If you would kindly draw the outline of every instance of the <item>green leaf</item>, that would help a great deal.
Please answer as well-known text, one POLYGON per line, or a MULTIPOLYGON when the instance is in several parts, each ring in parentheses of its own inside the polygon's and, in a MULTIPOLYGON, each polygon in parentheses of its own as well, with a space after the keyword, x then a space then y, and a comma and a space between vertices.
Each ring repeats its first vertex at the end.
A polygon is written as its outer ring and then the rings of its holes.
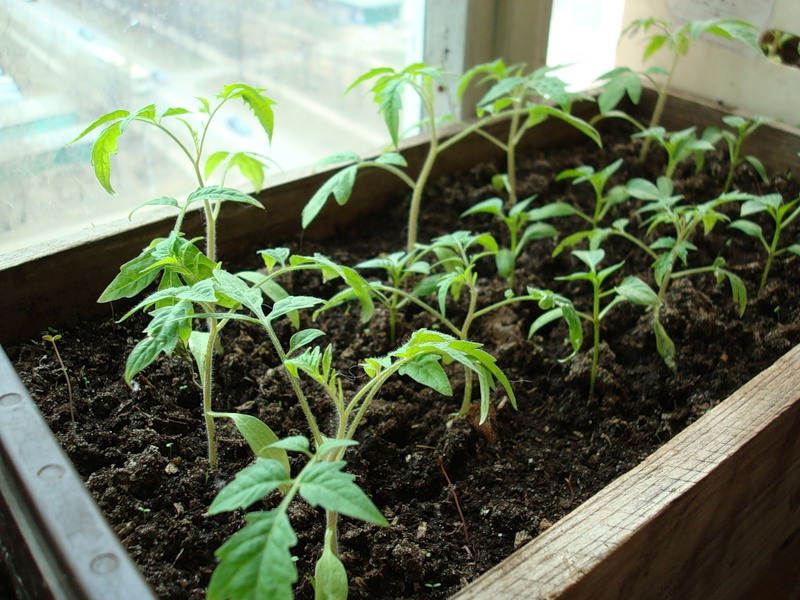
POLYGON ((247 442, 251 450, 256 457, 264 459, 271 459, 281 464, 285 470, 285 477, 290 478, 291 472, 287 454, 284 449, 271 447, 279 438, 263 421, 253 416, 240 413, 218 412, 210 411, 206 413, 215 418, 230 418, 247 442))
POLYGON ((729 228, 733 228, 759 240, 764 245, 768 247, 768 245, 763 235, 763 232, 761 226, 748 220, 741 219, 731 222, 728 226, 729 228))
POLYGON ((106 191, 110 194, 117 194, 110 183, 111 169, 111 161, 110 156, 117 153, 118 145, 118 139, 121 134, 121 121, 113 123, 103 130, 96 140, 92 147, 91 158, 96 177, 106 191))
POLYGON ((125 379, 128 384, 134 376, 154 361, 160 353, 170 354, 185 335, 188 340, 192 307, 190 302, 185 299, 176 304, 157 309, 151 313, 153 317, 145 330, 149 334, 135 346, 128 358, 125 371, 125 379))
POLYGON ((272 139, 274 124, 274 114, 272 108, 275 102, 262 94, 263 89, 255 88, 249 85, 241 83, 235 83, 224 86, 220 97, 227 98, 232 98, 239 97, 250 109, 256 117, 258 121, 270 140, 272 139))
POLYGON ((375 158, 375 162, 385 164, 401 167, 407 167, 408 165, 407 161, 400 153, 394 152, 388 152, 383 154, 382 154, 375 158))
POLYGON ((197 189, 189 195, 186 202, 187 206, 198 201, 207 201, 213 204, 219 202, 233 202, 246 204, 263 209, 263 205, 251 196, 233 188, 222 187, 214 185, 197 189))
POLYGON ((355 484, 353 475, 342 471, 345 465, 345 460, 334 462, 321 462, 310 465, 303 471, 299 492, 302 497, 313 506, 322 506, 324 509, 383 526, 388 525, 386 519, 363 491, 355 484))
POLYGON ((189 336, 188 343, 188 347, 197 367, 202 384, 205 384, 206 376, 206 371, 208 343, 210 338, 210 333, 203 331, 192 331, 189 336))
POLYGON ((465 211, 460 215, 462 218, 469 215, 480 213, 486 213, 501 216, 503 215, 503 202, 501 198, 494 197, 481 201, 465 211))
POLYGON ((761 179, 765 184, 769 181, 769 177, 763 164, 759 159, 752 155, 748 155, 743 159, 746 161, 754 168, 761 179))
POLYGON ((315 565, 314 582, 315 600, 346 600, 348 596, 348 583, 347 574, 344 565, 326 543, 322 555, 315 565))
POLYGON ((296 332, 291 338, 287 355, 291 355, 299 349, 313 341, 313 340, 325 335, 326 333, 318 329, 311 328, 296 332))
POLYGON ((319 160, 315 165, 317 167, 325 166, 344 163, 353 162, 359 163, 361 160, 360 154, 350 151, 346 151, 329 155, 319 160))
POLYGON ((220 293, 247 308, 260 319, 264 316, 262 305, 263 300, 261 291, 257 288, 249 286, 240 278, 222 269, 214 269, 213 274, 215 282, 215 289, 220 293))
POLYGON ((161 196, 163 197, 156 198, 143 203, 134 208, 128 215, 128 219, 130 220, 133 214, 140 209, 146 206, 169 206, 177 208, 181 208, 177 200, 171 197, 161 196))
POLYGON ((615 289, 618 294, 629 301, 639 305, 656 306, 660 303, 658 296, 649 285, 637 277, 633 276, 629 276, 622 281, 615 289))
POLYGON ((84 137, 89 133, 101 126, 112 121, 118 121, 130 115, 130 112, 126 110, 115 110, 100 117, 87 127, 75 138, 68 144, 73 144, 84 137))
MULTIPOLYGON (((495 261, 498 273, 505 278, 509 278, 514 271, 516 263, 516 255, 512 250, 504 248, 498 251, 495 256, 495 261)), ((520 243, 520 245, 528 240, 523 237, 523 239, 520 243)))
POLYGON ((276 264, 284 266, 291 253, 289 248, 279 247, 277 248, 266 249, 258 252, 262 257, 266 266, 268 271, 272 271, 276 264))
POLYGON ((352 165, 342 169, 336 173, 324 183, 315 193, 302 210, 302 228, 307 228, 320 212, 330 196, 333 195, 336 201, 340 205, 344 205, 350 198, 355 181, 357 172, 359 165, 352 165))
POLYGON ((233 536, 215 552, 221 561, 213 573, 207 592, 208 600, 292 600, 292 586, 297 580, 297 571, 289 549, 298 542, 285 511, 274 510, 269 512, 257 512, 246 515, 247 525, 233 536))
POLYGON ((404 365, 399 370, 400 375, 406 375, 423 385, 427 386, 445 396, 452 396, 452 388, 446 373, 440 363, 440 357, 436 355, 420 355, 404 365))
POLYGON ((156 255, 155 246, 149 246, 139 256, 123 264, 120 268, 120 272, 106 288, 96 302, 108 302, 124 298, 129 298, 135 296, 153 282, 158 275, 158 271, 149 269, 160 260, 156 255))
POLYGON ((288 460, 285 465, 276 460, 265 458, 257 458, 255 463, 239 471, 232 482, 225 486, 214 499, 207 512, 212 515, 248 507, 255 502, 262 499, 281 486, 292 482, 287 472, 288 460))
MULTIPOLYGON (((262 291, 263 295, 273 302, 287 298, 289 294, 280 284, 273 280, 266 280, 264 274, 253 271, 243 271, 235 275, 249 282, 254 284, 254 286, 262 291)), ((299 313, 293 311, 288 313, 287 317, 296 329, 300 327, 300 320, 299 313)))
POLYGON ((300 310, 312 307, 325 302, 321 299, 316 297, 304 296, 290 296, 275 303, 271 311, 267 314, 267 318, 272 321, 284 315, 296 310, 300 310))
POLYGON ((308 439, 304 436, 299 435, 295 436, 291 436, 280 440, 271 444, 271 447, 276 448, 281 448, 290 451, 308 454, 310 446, 308 439))

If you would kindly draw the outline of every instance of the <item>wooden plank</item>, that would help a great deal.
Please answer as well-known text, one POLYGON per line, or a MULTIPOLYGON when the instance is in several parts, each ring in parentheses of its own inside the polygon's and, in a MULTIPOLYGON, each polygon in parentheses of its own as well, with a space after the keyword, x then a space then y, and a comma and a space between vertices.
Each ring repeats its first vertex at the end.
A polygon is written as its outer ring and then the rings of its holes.
POLYGON ((537 538, 454 597, 460 600, 491 597, 516 598, 604 599, 633 598, 729 599, 738 597, 800 532, 800 347, 796 347, 640 464, 605 488, 537 538))

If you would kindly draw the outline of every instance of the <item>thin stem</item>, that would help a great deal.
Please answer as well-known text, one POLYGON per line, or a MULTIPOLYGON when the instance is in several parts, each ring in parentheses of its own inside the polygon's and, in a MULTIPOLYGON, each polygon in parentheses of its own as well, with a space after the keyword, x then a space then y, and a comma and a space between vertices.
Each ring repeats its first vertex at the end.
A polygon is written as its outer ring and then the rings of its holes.
POLYGON ((218 459, 214 419, 210 414, 213 409, 212 401, 213 383, 213 363, 215 354, 214 350, 218 333, 217 322, 217 318, 208 318, 209 330, 209 336, 205 351, 205 357, 204 370, 201 377, 204 415, 208 448, 208 454, 210 469, 215 471, 218 467, 218 459))
MULTIPOLYGON (((668 93, 673 75, 679 59, 681 55, 676 51, 664 85, 658 89, 658 99, 651 118, 649 126, 651 128, 656 127, 660 122, 666 103, 668 93)), ((638 163, 643 163, 648 152, 651 139, 647 138, 644 142, 638 158, 638 163)))
POLYGON ((51 342, 58 362, 67 384, 70 415, 71 421, 75 423, 73 396, 70 378, 57 346, 56 341, 61 338, 61 334, 55 335, 47 335, 43 336, 43 339, 51 342))
MULTIPOLYGON (((469 307, 458 339, 466 340, 472 323, 474 319, 477 300, 477 292, 475 284, 478 275, 473 275, 471 279, 469 287, 470 295, 469 307)), ((472 386, 473 382, 471 369, 464 365, 465 381, 464 390, 461 407, 458 414, 463 417, 467 414, 472 401, 472 386)))
POLYGON ((593 301, 592 323, 593 327, 593 348, 589 396, 594 397, 596 379, 599 366, 600 334, 600 319, 599 315, 600 311, 600 297, 599 282, 593 281, 594 290, 593 301))
POLYGON ((313 437, 316 448, 323 443, 323 437, 313 413, 296 377, 293 376, 285 366, 287 357, 273 328, 268 319, 260 319, 261 323, 267 333, 276 352, 293 389, 305 416, 313 437))
POLYGON ((510 123, 509 138, 509 143, 507 144, 506 155, 508 184, 509 190, 509 202, 512 207, 518 202, 517 190, 516 169, 516 157, 515 153, 516 145, 516 136, 519 125, 519 113, 515 110, 510 123))

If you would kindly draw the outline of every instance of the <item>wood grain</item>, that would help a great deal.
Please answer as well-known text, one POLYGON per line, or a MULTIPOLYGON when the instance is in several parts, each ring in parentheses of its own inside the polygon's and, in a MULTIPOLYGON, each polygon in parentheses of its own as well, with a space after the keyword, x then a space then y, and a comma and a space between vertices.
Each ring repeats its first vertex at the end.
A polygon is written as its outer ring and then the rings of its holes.
POLYGON ((800 533, 800 346, 795 348, 632 470, 623 475, 562 520, 454 597, 460 600, 477 598, 642 599, 672 598, 713 600, 737 598, 756 581, 761 573, 800 533))

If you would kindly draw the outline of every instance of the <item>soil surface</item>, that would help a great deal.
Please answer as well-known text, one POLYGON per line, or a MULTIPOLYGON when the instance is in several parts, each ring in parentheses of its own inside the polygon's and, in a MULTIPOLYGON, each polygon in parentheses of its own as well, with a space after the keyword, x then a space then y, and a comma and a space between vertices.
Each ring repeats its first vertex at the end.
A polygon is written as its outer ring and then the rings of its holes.
MULTIPOLYGON (((356 438, 361 443, 347 452, 348 469, 391 523, 386 529, 342 518, 340 546, 353 598, 442 598, 450 595, 543 531, 722 400, 800 341, 797 257, 786 253, 775 262, 765 293, 755 296, 765 256, 755 240, 719 225, 707 238, 699 232, 688 266, 706 265, 720 254, 748 286, 749 302, 743 317, 738 316, 727 283, 706 275, 675 280, 662 321, 677 346, 677 372, 670 371, 656 351, 650 312, 622 302, 603 320, 600 368, 595 397, 589 397, 589 341, 577 357, 564 363, 566 328, 558 323, 528 341, 528 326, 542 311, 532 303, 510 306, 477 321, 469 337, 486 345, 510 380, 518 400, 518 411, 498 392, 487 424, 453 417, 463 386, 463 374, 453 369, 454 397, 446 398, 405 378, 391 379, 371 406, 356 438)), ((215 564, 214 550, 244 524, 243 513, 208 516, 206 510, 221 486, 252 461, 247 444, 228 424, 219 423, 221 468, 209 476, 198 386, 187 364, 178 357, 161 359, 135 379, 132 389, 123 382, 124 361, 147 322, 140 317, 117 325, 111 311, 104 322, 63 325, 59 345, 73 386, 76 423, 71 422, 64 377, 50 347, 37 339, 8 351, 18 371, 121 539, 161 599, 201 599, 215 564)), ((308 434, 303 415, 262 330, 232 323, 223 332, 224 355, 216 362, 216 410, 245 412, 265 420, 279 436, 308 434)), ((568 201, 590 210, 594 194, 588 185, 554 180, 560 170, 586 164, 599 169, 621 156, 627 160, 611 184, 639 176, 654 180, 665 164, 660 149, 652 149, 647 165, 634 164, 638 145, 619 133, 608 133, 601 151, 589 143, 520 158, 520 197, 538 193, 537 202, 568 201)), ((490 230, 501 240, 506 236, 487 216, 458 218, 466 208, 496 194, 489 181, 503 166, 488 164, 433 182, 426 194, 420 240, 458 229, 490 230)), ((406 198, 384 213, 363 219, 326 244, 291 239, 281 242, 299 253, 321 252, 347 264, 403 248, 406 198)), ((336 346, 335 364, 350 391, 360 384, 359 361, 392 350, 384 311, 363 326, 356 309, 323 313, 315 323, 336 346)), ((556 290, 572 299, 580 310, 590 310, 589 284, 555 279, 585 269, 569 252, 550 258, 557 240, 531 242, 520 258, 518 291, 529 285, 556 290)), ((321 549, 324 514, 298 500, 289 515, 297 534, 298 598, 314 597, 308 578, 321 549)), ((680 166, 675 190, 692 202, 716 198, 728 169, 723 152, 710 157, 698 175, 691 161, 680 166)), ((606 266, 624 260, 624 266, 607 281, 610 286, 632 273, 651 283, 650 259, 622 239, 605 242, 606 266)), ((777 173, 767 186, 747 167, 739 169, 734 187, 756 193, 781 192, 786 200, 799 196, 796 182, 777 173)), ((336 287, 308 276, 285 283, 296 294, 329 295, 336 287)), ((487 261, 479 305, 502 299, 504 286, 487 261)), ((411 309, 399 323, 403 339, 415 328, 436 326, 424 312, 411 309)), ((328 430, 333 413, 314 386, 306 385, 322 425, 328 430)), ((626 216, 636 231, 638 200, 614 210, 609 221, 626 216)), ((562 232, 583 230, 582 222, 572 217, 556 223, 562 232)), ((251 507, 260 511, 278 504, 277 492, 251 507)), ((254 268, 256 262, 246 257, 233 267, 254 268)), ((285 341, 292 333, 289 323, 279 325, 285 341)), ((464 305, 451 308, 454 318, 463 313, 464 305)), ((786 244, 798 239, 792 225, 786 244)))

